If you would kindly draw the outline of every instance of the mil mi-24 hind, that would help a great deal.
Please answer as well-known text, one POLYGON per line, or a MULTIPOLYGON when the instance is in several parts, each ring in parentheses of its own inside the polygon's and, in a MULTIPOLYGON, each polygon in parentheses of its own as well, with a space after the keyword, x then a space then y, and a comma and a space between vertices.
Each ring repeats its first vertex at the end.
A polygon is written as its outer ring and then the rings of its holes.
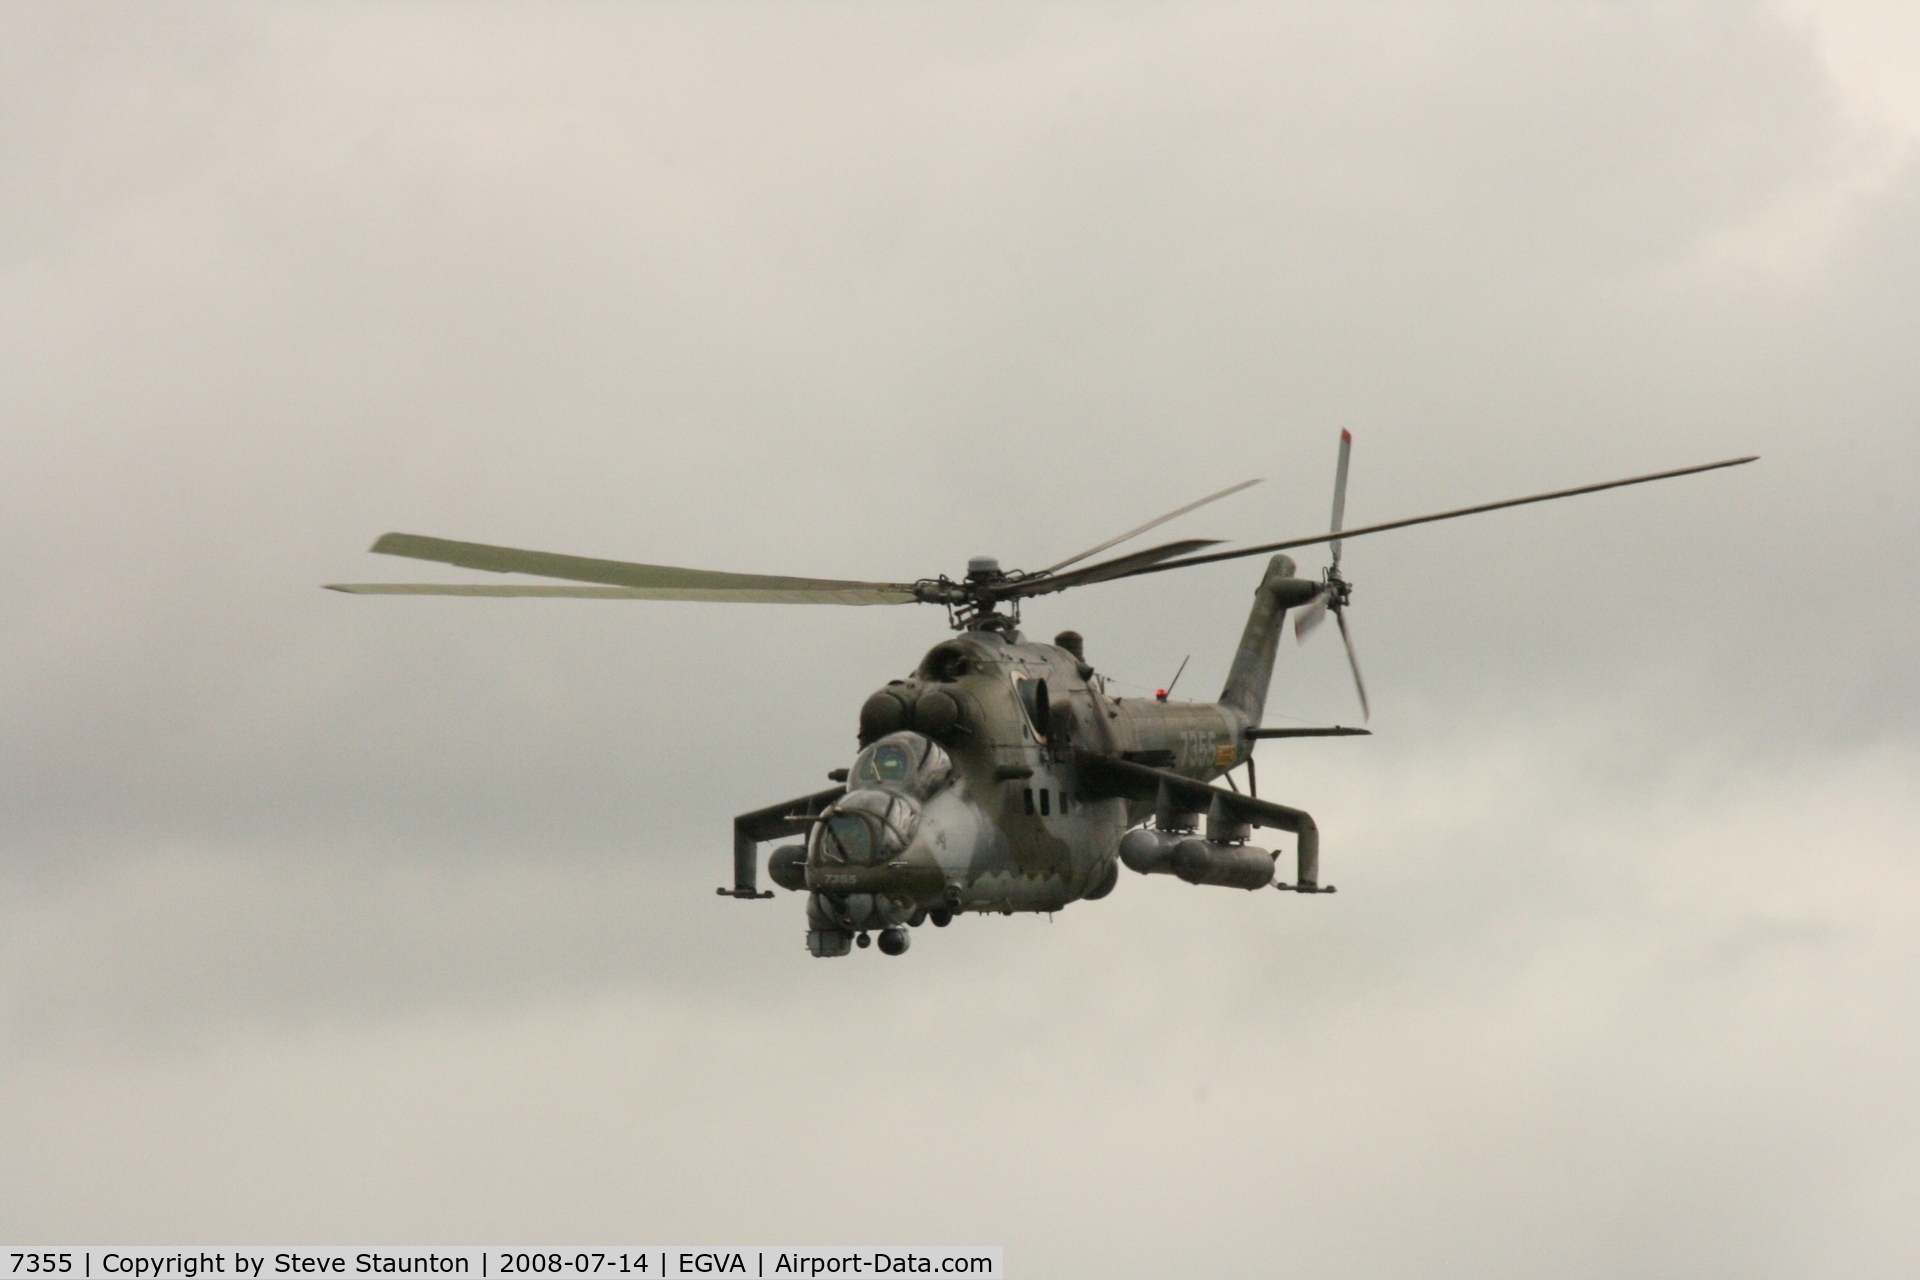
POLYGON ((1112 892, 1123 864, 1139 874, 1167 874, 1197 885, 1319 893, 1319 832, 1306 811, 1259 798, 1252 750, 1262 738, 1365 734, 1357 728, 1263 728, 1262 719, 1278 643, 1290 609, 1302 641, 1330 611, 1337 623, 1365 718, 1367 697, 1346 616, 1353 588, 1340 571, 1344 540, 1388 530, 1745 464, 1744 457, 1343 530, 1351 436, 1342 431, 1329 532, 1241 549, 1206 552, 1216 541, 1190 538, 1088 564, 1082 562, 1192 510, 1259 482, 1248 481, 1198 500, 1041 571, 1006 571, 991 557, 974 558, 964 578, 887 583, 726 573, 602 560, 392 533, 374 543, 373 552, 588 585, 330 584, 333 590, 364 594, 653 599, 786 604, 942 604, 957 635, 931 648, 910 676, 876 690, 859 711, 858 754, 829 789, 741 815, 734 820, 734 884, 716 892, 745 901, 774 897, 758 888, 759 845, 787 839, 768 859, 768 876, 783 889, 807 893, 807 948, 815 957, 841 956, 877 935, 883 953, 901 955, 923 922, 945 927, 961 912, 1050 912, 1112 892), (1111 696, 1071 630, 1047 644, 1027 641, 1018 629, 1022 600, 1093 584, 1271 552, 1221 695, 1211 704, 1111 696), (1296 852, 1292 882, 1277 880, 1277 855, 1248 843, 1256 826, 1290 833, 1296 852), (1328 543, 1332 561, 1318 581, 1299 577, 1287 549, 1328 543), (1244 794, 1227 775, 1244 764, 1248 775, 1244 794))

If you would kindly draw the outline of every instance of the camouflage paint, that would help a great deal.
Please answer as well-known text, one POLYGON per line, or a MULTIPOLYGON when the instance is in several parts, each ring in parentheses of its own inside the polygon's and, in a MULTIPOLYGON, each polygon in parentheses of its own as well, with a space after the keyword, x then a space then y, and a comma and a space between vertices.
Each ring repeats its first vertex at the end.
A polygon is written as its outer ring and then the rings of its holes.
POLYGON ((1275 555, 1263 576, 1220 703, 1193 703, 1111 697, 1092 668, 1062 646, 1027 641, 1016 631, 970 630, 934 646, 910 678, 889 682, 862 709, 860 756, 847 792, 813 823, 808 843, 810 950, 819 955, 846 954, 848 932, 902 925, 931 912, 1051 912, 1110 891, 1117 876, 1119 841, 1128 828, 1152 816, 1152 802, 1083 798, 1071 761, 1074 746, 1210 783, 1245 761, 1248 731, 1260 723, 1286 609, 1310 598, 1317 585, 1295 578, 1291 559, 1275 555), (850 864, 827 831, 835 816, 902 812, 912 809, 910 840, 868 865, 850 864), (899 747, 918 760, 931 740, 951 767, 931 791, 920 780, 862 781, 863 765, 881 747, 899 747))

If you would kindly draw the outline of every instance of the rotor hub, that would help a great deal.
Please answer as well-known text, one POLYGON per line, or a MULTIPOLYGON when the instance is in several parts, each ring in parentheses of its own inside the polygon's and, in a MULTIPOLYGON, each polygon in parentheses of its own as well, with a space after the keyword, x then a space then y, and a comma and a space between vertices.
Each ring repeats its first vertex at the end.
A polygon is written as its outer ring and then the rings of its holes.
POLYGON ((1348 603, 1353 591, 1353 584, 1344 578, 1337 566, 1331 566, 1323 571, 1324 589, 1328 597, 1328 607, 1337 610, 1344 608, 1348 603))

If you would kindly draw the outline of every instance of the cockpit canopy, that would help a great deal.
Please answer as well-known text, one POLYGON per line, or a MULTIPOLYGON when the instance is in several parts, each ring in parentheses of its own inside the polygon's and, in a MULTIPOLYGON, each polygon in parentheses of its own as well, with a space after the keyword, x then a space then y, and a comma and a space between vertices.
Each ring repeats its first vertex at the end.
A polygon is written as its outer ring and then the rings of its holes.
POLYGON ((847 793, 834 803, 812 840, 812 859, 829 864, 879 865, 901 854, 911 844, 919 823, 921 803, 952 780, 951 760, 940 746, 920 733, 900 731, 886 735, 860 752, 850 770, 847 793))
POLYGON ((848 785, 851 789, 874 788, 899 791, 924 800, 945 785, 953 775, 951 761, 944 749, 927 737, 911 731, 900 731, 885 736, 860 752, 851 769, 848 785))
POLYGON ((831 864, 879 865, 899 856, 911 844, 919 823, 919 805, 910 797, 893 790, 863 789, 851 792, 835 802, 815 836, 813 853, 816 861, 831 864))

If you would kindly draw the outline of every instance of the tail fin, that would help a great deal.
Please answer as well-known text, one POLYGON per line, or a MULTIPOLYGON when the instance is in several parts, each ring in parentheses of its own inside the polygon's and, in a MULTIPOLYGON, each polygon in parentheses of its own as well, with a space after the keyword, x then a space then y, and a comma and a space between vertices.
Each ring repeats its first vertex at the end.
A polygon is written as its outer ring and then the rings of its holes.
POLYGON ((1286 609, 1307 603, 1320 588, 1316 583, 1295 577, 1295 561, 1282 553, 1271 558, 1262 581, 1255 593, 1255 600, 1219 702, 1244 716, 1248 727, 1257 727, 1261 722, 1286 609))

